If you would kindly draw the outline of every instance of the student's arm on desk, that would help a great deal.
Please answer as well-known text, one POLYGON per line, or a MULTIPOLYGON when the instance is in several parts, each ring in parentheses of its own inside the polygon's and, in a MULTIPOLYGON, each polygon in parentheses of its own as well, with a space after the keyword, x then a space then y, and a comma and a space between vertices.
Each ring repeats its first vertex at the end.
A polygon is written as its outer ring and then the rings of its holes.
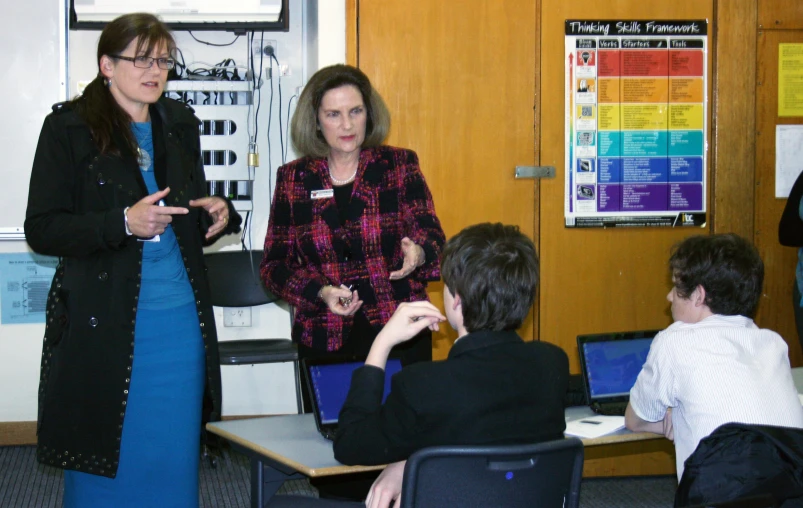
POLYGON ((674 440, 672 421, 672 409, 668 408, 663 419, 656 422, 651 422, 644 420, 638 416, 630 404, 627 405, 625 416, 625 426, 630 430, 634 432, 649 432, 659 434, 663 434, 668 440, 674 440))

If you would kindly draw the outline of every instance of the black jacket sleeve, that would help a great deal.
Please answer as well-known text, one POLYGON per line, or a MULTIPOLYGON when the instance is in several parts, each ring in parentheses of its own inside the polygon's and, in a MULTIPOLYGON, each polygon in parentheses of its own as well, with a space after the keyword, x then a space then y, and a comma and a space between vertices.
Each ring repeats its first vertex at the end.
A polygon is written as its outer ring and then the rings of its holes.
POLYGON ((803 247, 803 220, 800 219, 799 210, 800 203, 803 196, 803 172, 796 180, 788 198, 779 225, 778 234, 780 243, 785 246, 796 247, 803 247))
POLYGON ((403 377, 396 374, 392 379, 390 392, 383 405, 382 398, 384 387, 384 371, 374 366, 363 366, 356 370, 353 375, 349 392, 339 417, 338 430, 334 440, 334 456, 339 462, 349 465, 380 465, 407 459, 412 452, 419 447, 419 440, 416 419, 416 412, 405 395, 407 391, 404 386, 403 377))

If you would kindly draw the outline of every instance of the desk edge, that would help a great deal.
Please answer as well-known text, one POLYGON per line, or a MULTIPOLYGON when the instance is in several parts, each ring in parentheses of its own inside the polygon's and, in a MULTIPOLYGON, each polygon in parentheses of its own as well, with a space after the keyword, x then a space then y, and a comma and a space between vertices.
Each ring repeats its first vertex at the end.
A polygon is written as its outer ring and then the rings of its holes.
POLYGON ((215 422, 206 423, 206 429, 210 432, 237 444, 246 449, 254 451, 281 464, 285 465, 309 477, 316 477, 347 474, 385 469, 386 465, 362 466, 353 466, 341 465, 329 467, 315 468, 311 468, 272 451, 266 448, 256 445, 252 442, 214 425, 215 422))

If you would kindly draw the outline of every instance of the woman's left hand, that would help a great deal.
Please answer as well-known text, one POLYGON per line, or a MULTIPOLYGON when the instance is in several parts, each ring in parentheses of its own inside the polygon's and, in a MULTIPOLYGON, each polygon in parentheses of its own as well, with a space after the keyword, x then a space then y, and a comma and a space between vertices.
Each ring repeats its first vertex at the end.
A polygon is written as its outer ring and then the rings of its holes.
POLYGON ((425 262, 425 254, 423 249, 420 245, 416 244, 410 239, 408 237, 404 237, 401 242, 401 246, 404 257, 402 268, 399 270, 391 272, 389 275, 390 280, 398 280, 406 277, 425 262))
POLYGON ((229 217, 228 203, 223 198, 216 196, 207 197, 189 201, 189 205, 193 207, 200 207, 210 214, 214 222, 209 228, 205 236, 208 240, 224 231, 228 224, 229 217))

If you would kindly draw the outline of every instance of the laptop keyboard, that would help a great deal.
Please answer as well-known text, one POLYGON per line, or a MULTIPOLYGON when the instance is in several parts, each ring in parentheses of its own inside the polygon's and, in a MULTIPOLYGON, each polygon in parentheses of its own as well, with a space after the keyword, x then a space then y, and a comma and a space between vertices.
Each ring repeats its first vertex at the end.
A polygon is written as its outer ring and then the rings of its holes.
POLYGON ((596 413, 604 415, 619 416, 624 416, 628 403, 626 402, 617 403, 611 402, 612 403, 599 404, 595 404, 591 407, 596 413))

